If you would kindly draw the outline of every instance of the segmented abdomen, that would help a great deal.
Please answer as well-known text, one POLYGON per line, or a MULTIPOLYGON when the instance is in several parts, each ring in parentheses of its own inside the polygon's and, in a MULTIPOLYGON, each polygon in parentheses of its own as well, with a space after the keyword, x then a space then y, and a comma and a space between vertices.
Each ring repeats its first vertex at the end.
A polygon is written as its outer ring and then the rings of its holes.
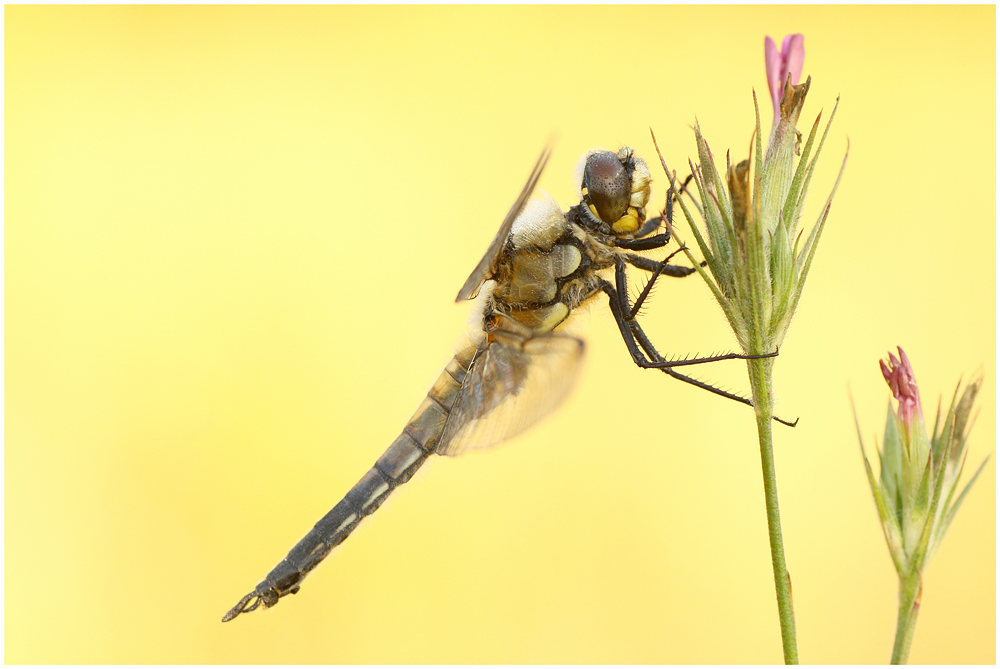
POLYGON ((331 511, 325 515, 252 592, 227 614, 223 621, 230 620, 243 611, 252 610, 262 604, 266 607, 273 606, 281 596, 297 592, 303 579, 338 545, 343 542, 365 517, 373 513, 398 486, 408 481, 435 450, 469 367, 478 347, 472 345, 455 356, 445 368, 401 433, 374 465, 331 511), (250 601, 255 598, 259 601, 251 605, 250 601))

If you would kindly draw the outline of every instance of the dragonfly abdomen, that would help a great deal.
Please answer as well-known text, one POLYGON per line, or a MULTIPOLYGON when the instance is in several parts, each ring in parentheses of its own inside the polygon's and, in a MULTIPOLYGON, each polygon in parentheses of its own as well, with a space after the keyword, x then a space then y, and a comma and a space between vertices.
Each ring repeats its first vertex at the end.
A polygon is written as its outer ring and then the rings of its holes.
POLYGON ((477 347, 473 346, 456 355, 445 368, 401 433, 374 465, 331 511, 327 513, 250 594, 245 597, 223 618, 223 622, 233 619, 242 612, 252 611, 262 605, 266 608, 273 606, 283 596, 297 592, 303 579, 370 514, 374 513, 396 487, 408 481, 435 450, 477 347))

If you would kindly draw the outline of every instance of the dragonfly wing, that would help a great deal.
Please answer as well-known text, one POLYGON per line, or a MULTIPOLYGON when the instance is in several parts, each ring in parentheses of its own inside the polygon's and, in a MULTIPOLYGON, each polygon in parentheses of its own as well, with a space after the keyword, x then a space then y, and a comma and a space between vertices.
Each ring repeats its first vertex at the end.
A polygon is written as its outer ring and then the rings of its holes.
POLYGON ((469 450, 489 448, 525 430, 554 410, 565 400, 575 383, 583 358, 585 346, 583 341, 574 337, 557 334, 525 337, 505 332, 495 332, 491 341, 481 348, 470 367, 435 450, 438 454, 454 456, 469 450))
POLYGON ((482 284, 495 272, 497 261, 508 239, 514 222, 528 200, 537 184, 551 154, 551 144, 547 144, 543 150, 529 178, 518 197, 512 206, 485 254, 468 278, 456 297, 456 302, 471 299, 477 295, 482 284))

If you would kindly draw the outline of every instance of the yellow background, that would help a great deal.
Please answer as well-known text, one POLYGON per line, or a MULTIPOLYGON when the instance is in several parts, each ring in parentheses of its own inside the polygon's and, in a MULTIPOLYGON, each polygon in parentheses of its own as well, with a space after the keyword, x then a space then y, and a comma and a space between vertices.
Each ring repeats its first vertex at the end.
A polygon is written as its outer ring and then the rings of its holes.
MULTIPOLYGON (((895 577, 864 476, 848 398, 849 383, 866 437, 881 436, 888 394, 876 361, 900 343, 913 360, 928 414, 959 379, 982 367, 986 377, 967 470, 995 450, 995 9, 991 7, 253 7, 10 7, 6 8, 6 328, 5 659, 9 662, 415 662, 779 662, 781 656, 753 418, 749 409, 632 366, 601 299, 581 322, 589 343, 588 365, 572 399, 554 417, 502 448, 457 459, 434 459, 279 607, 222 625, 219 620, 362 475, 399 431, 468 327, 469 312, 452 298, 480 257, 551 132, 557 144, 541 186, 567 207, 575 201, 572 167, 585 149, 626 144, 651 159, 650 125, 677 170, 695 153, 690 125, 697 117, 719 160, 745 156, 753 127, 752 87, 771 121, 761 48, 765 34, 805 33, 805 73, 814 77, 802 124, 842 101, 806 211, 811 222, 825 200, 849 138, 850 160, 802 302, 776 367, 777 411, 801 425, 775 431, 783 523, 803 662, 887 662, 895 623, 895 577)), ((995 467, 990 462, 928 569, 912 662, 995 662, 995 467)), ((644 321, 663 351, 676 355, 733 349, 734 339, 702 282, 663 280, 644 321)), ((741 363, 718 363, 700 375, 736 389, 747 387, 741 363)), ((654 163, 656 202, 662 204, 664 179, 654 163)))

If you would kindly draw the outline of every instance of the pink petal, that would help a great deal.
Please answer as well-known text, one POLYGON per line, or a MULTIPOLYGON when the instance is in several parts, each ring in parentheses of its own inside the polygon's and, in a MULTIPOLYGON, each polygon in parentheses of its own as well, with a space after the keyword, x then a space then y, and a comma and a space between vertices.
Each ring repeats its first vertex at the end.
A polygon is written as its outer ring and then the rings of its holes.
POLYGON ((787 35, 783 43, 782 52, 782 59, 783 63, 782 74, 782 87, 788 74, 791 74, 791 83, 794 85, 798 84, 803 70, 805 53, 804 48, 804 36, 800 34, 787 35))
POLYGON ((798 84, 803 70, 805 53, 804 48, 804 36, 800 34, 785 35, 780 52, 770 36, 765 37, 765 69, 776 121, 780 113, 780 103, 786 82, 790 79, 792 85, 798 84))
POLYGON ((915 415, 922 415, 922 409, 914 373, 910 362, 901 347, 896 347, 900 355, 899 360, 890 352, 888 365, 880 359, 880 368, 885 379, 898 403, 897 414, 902 422, 907 426, 911 425, 915 415))
POLYGON ((765 66, 766 76, 775 116, 778 117, 782 88, 781 76, 782 66, 782 57, 773 40, 770 36, 766 36, 764 46, 765 66))

